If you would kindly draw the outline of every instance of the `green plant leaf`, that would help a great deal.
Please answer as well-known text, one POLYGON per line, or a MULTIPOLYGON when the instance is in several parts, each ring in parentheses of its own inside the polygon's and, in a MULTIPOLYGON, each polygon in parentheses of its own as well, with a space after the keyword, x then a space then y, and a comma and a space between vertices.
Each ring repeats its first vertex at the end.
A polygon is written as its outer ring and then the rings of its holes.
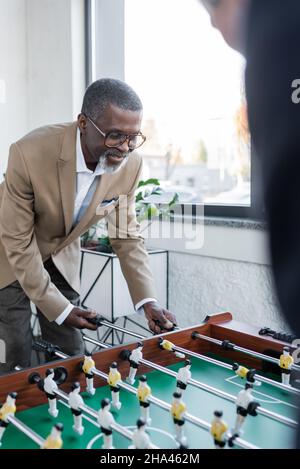
POLYGON ((153 185, 160 186, 160 183, 158 179, 154 178, 151 178, 145 181, 139 181, 137 188, 138 186, 138 188, 148 185, 153 185))
POLYGON ((175 193, 172 200, 170 201, 168 205, 169 207, 170 208, 178 202, 179 198, 179 194, 177 193, 175 193))
POLYGON ((150 219, 154 217, 157 217, 159 215, 159 211, 155 204, 149 204, 147 211, 147 215, 148 219, 150 219))
POLYGON ((100 244, 102 245, 109 246, 111 245, 110 240, 111 239, 107 236, 102 235, 100 238, 98 238, 100 244))
POLYGON ((136 203, 140 201, 141 199, 142 201, 144 197, 142 192, 139 192, 136 196, 135 201, 136 203))

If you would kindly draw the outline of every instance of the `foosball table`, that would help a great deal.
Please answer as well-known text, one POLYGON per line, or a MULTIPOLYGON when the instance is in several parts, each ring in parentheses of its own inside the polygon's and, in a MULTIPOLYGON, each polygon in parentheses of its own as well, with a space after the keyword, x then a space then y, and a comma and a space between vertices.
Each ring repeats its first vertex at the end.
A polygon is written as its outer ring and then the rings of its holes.
POLYGON ((0 433, 1 449, 54 448, 77 449, 172 448, 227 448, 293 448, 297 427, 299 390, 297 386, 300 367, 293 360, 292 355, 295 351, 292 345, 268 336, 260 336, 258 328, 233 320, 231 313, 226 312, 207 317, 200 325, 145 338, 133 332, 134 339, 125 345, 110 346, 84 335, 85 342, 96 345, 100 350, 84 356, 68 357, 54 345, 39 341, 35 347, 46 352, 52 360, 41 366, 17 371, 0 377, 0 433))

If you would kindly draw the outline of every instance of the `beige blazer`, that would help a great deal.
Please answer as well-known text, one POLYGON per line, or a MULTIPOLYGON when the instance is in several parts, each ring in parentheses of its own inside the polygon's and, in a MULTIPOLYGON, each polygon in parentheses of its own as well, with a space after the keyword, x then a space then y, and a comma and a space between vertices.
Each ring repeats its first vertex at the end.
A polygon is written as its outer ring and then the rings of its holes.
POLYGON ((56 266, 73 289, 79 292, 80 236, 93 224, 105 216, 109 219, 111 239, 114 251, 118 256, 134 304, 147 297, 156 297, 154 283, 148 263, 148 257, 142 237, 138 234, 138 225, 135 217, 134 194, 140 175, 142 163, 141 157, 133 152, 130 156, 127 163, 118 173, 102 175, 90 205, 78 225, 72 228, 74 205, 76 190, 76 136, 77 124, 75 122, 44 127, 35 130, 11 145, 5 181, 0 185, 0 288, 4 288, 17 279, 28 297, 44 314, 51 321, 55 320, 67 306, 68 301, 52 283, 42 263, 51 257, 56 266), (124 212, 128 228, 124 235, 124 229, 118 231, 119 219, 124 218, 124 212), (115 202, 106 208, 101 207, 102 201, 116 198, 115 202), (127 205, 119 202, 123 200, 127 201, 127 205), (114 222, 117 227, 114 231, 114 222))

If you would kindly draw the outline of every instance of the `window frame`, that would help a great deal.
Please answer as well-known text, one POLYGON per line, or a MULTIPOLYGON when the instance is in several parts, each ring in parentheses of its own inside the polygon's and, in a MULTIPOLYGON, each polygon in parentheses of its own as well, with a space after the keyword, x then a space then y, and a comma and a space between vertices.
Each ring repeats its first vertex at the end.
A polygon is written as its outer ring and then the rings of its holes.
MULTIPOLYGON (((85 0, 85 24, 86 32, 85 36, 86 76, 86 86, 96 79, 107 76, 111 76, 123 80, 125 75, 125 33, 124 22, 125 0, 96 0, 85 0), (107 23, 112 15, 119 18, 119 22, 117 32, 117 43, 115 39, 116 29, 112 28, 104 34, 101 27, 98 26, 104 18, 107 23), (107 67, 105 57, 106 53, 105 44, 110 44, 112 40, 114 44, 115 60, 115 64, 112 64, 111 55, 107 61, 107 67), (96 44, 101 44, 97 51, 96 44), (111 40, 107 36, 111 32, 111 40)), ((265 214, 261 194, 260 173, 259 164, 257 158, 254 153, 253 146, 251 144, 251 168, 250 185, 251 189, 250 200, 250 206, 227 204, 204 204, 204 213, 205 217, 235 218, 265 220, 265 214)), ((192 204, 196 207, 198 204, 192 204)))

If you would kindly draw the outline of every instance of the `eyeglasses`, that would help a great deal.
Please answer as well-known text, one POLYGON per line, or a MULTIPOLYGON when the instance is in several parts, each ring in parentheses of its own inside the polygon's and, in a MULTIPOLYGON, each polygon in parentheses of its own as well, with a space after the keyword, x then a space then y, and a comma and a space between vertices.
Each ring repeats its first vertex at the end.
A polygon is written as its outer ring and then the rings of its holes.
POLYGON ((104 133, 93 121, 90 117, 86 116, 86 117, 96 129, 104 138, 104 146, 111 148, 117 148, 123 145, 127 140, 129 149, 132 151, 142 146, 146 139, 146 137, 140 132, 134 134, 130 134, 126 135, 121 133, 112 131, 113 132, 104 133))

